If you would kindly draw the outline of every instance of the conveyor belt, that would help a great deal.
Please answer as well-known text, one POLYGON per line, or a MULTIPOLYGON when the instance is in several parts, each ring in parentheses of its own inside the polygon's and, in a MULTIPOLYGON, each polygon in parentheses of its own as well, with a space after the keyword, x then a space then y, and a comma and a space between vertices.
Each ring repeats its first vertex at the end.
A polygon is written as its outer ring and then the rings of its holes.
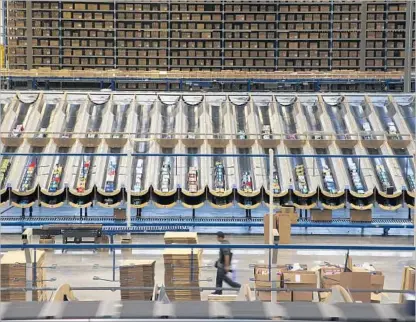
MULTIPOLYGON (((151 217, 147 218, 142 218, 132 219, 132 226, 158 226, 162 225, 171 226, 185 226, 187 225, 195 227, 263 227, 263 218, 251 218, 253 219, 230 217, 231 218, 217 217, 203 217, 192 219, 192 217, 180 217, 176 218, 168 217, 151 217)), ((117 226, 119 230, 127 229, 123 220, 116 220, 111 217, 88 217, 80 219, 79 217, 29 217, 24 220, 20 217, 5 217, 0 220, 1 226, 37 226, 55 223, 70 223, 101 224, 110 227, 106 230, 110 230, 117 226)), ((370 223, 353 223, 346 219, 335 219, 331 222, 312 222, 301 218, 296 224, 291 227, 310 228, 407 228, 413 228, 412 222, 402 219, 375 219, 370 223)))
POLYGON ((57 320, 86 321, 96 320, 122 321, 127 319, 131 321, 167 319, 171 321, 192 321, 211 320, 260 321, 269 320, 316 321, 414 321, 414 316, 411 316, 405 305, 387 304, 338 303, 334 304, 310 303, 286 303, 238 302, 187 302, 163 304, 159 302, 139 301, 124 301, 118 302, 102 301, 84 301, 80 302, 55 302, 49 303, 35 302, 1 303, 0 320, 11 321, 57 320))

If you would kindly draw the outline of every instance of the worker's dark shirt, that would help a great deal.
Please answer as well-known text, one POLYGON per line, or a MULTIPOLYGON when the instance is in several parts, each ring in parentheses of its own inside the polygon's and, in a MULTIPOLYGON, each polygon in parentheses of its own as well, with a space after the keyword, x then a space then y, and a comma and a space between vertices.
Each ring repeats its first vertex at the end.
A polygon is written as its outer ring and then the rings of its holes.
MULTIPOLYGON (((221 264, 224 264, 225 262, 225 256, 228 255, 229 255, 230 259, 230 263, 231 265, 232 253, 230 248, 220 248, 219 254, 219 258, 218 262, 221 264)), ((226 244, 230 244, 228 240, 224 240, 220 242, 222 245, 226 244)))

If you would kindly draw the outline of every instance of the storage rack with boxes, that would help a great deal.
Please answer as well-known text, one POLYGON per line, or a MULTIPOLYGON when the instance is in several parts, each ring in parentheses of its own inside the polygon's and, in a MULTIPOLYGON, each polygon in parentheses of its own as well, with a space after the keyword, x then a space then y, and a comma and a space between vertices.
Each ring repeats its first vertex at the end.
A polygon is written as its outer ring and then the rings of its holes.
POLYGON ((182 70, 186 71, 201 70, 221 70, 222 62, 223 15, 222 14, 221 2, 214 1, 208 4, 171 2, 170 13, 170 66, 171 70, 182 70))
POLYGON ((21 69, 26 69, 31 68, 31 63, 27 61, 33 54, 29 51, 28 40, 31 37, 27 34, 32 32, 31 28, 27 26, 28 24, 26 14, 29 9, 26 8, 26 1, 9 1, 7 4, 7 27, 8 47, 7 54, 9 62, 9 66, 12 68, 21 69))
POLYGON ((349 70, 374 72, 381 71, 404 71, 407 60, 412 60, 412 55, 405 55, 412 47, 410 34, 414 34, 414 16, 410 17, 414 3, 402 0, 343 1, 339 0, 305 1, 292 0, 282 1, 240 1, 214 0, 210 2, 177 0, 141 1, 123 0, 79 1, 59 0, 12 1, 8 2, 8 56, 10 69, 29 69, 43 67, 54 69, 91 69, 106 70, 110 69, 176 71, 218 71, 222 70, 263 71, 318 71, 349 70))
POLYGON ((169 7, 168 2, 159 2, 143 1, 134 3, 130 3, 123 1, 117 1, 115 9, 115 15, 114 19, 116 32, 116 57, 117 67, 129 70, 167 70, 168 66, 169 28, 169 7))

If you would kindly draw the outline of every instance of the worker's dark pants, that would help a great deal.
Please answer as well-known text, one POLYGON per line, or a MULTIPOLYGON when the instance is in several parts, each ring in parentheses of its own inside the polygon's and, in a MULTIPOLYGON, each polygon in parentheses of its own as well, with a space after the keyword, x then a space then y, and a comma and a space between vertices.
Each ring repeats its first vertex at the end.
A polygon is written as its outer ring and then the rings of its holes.
POLYGON ((223 282, 226 282, 230 287, 235 288, 240 288, 241 286, 239 283, 235 282, 227 275, 225 271, 222 267, 218 267, 217 270, 216 281, 216 285, 217 291, 216 289, 215 293, 220 294, 222 294, 222 290, 221 289, 223 285, 223 282))

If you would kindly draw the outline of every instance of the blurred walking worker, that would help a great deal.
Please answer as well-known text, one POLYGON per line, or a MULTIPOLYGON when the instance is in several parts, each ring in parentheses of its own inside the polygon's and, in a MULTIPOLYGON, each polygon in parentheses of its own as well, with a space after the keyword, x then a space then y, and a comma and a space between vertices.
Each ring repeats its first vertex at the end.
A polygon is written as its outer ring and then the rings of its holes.
MULTIPOLYGON (((227 248, 220 248, 219 255, 219 259, 216 261, 215 266, 217 268, 216 283, 216 291, 211 294, 222 295, 222 290, 223 282, 226 282, 230 287, 235 288, 240 288, 241 286, 240 284, 232 280, 228 275, 231 271, 231 267, 232 253, 230 248, 226 247, 227 248)), ((219 231, 217 234, 217 238, 218 242, 224 245, 230 244, 228 240, 226 240, 223 232, 219 231)))

